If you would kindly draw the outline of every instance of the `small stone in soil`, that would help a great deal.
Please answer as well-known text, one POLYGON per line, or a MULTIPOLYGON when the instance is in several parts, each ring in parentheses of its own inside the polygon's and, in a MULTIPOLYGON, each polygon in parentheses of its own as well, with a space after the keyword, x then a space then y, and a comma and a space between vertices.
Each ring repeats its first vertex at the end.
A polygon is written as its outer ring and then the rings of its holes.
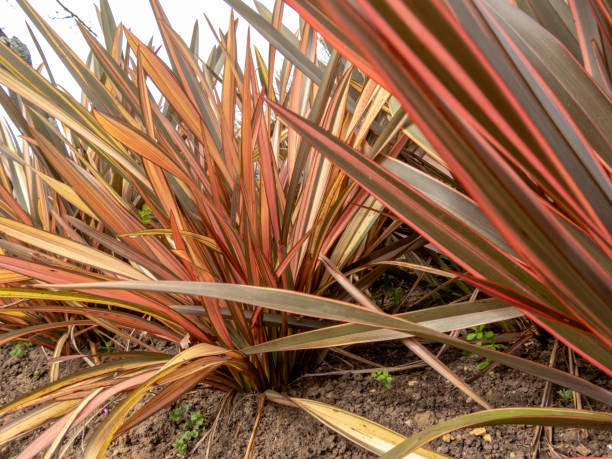
POLYGON ((484 427, 480 427, 474 429, 469 432, 471 435, 482 436, 486 434, 486 430, 484 427))
POLYGON ((581 435, 579 430, 575 429, 570 429, 562 434, 563 441, 564 440, 568 442, 573 442, 578 441, 581 439, 581 435))
POLYGON ((585 456, 590 455, 591 451, 586 447, 584 445, 580 444, 577 448, 576 446, 576 452, 582 456, 585 456))
POLYGON ((414 417, 415 422, 419 428, 422 428, 427 427, 435 423, 436 420, 434 415, 432 411, 426 411, 422 413, 417 413, 414 417))

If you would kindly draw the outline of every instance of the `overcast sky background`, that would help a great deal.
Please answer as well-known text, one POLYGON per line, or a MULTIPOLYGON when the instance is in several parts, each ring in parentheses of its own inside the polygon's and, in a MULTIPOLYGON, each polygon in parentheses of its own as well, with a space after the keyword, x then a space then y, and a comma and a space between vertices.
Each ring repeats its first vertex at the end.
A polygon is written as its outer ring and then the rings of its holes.
MULTIPOLYGON (((174 28, 189 44, 195 20, 199 21, 200 41, 200 56, 205 59, 216 41, 204 17, 205 13, 216 30, 227 31, 231 8, 222 0, 160 0, 165 12, 174 28)), ((122 23, 146 44, 152 36, 156 46, 163 44, 148 0, 108 0, 117 24, 122 23)), ((30 0, 30 4, 60 35, 85 62, 89 49, 76 24, 74 18, 67 18, 68 14, 55 0, 30 0)), ((35 68, 41 63, 41 59, 25 25, 27 18, 15 0, 0 0, 0 26, 8 37, 16 36, 28 46, 35 68)), ((72 78, 35 27, 31 26, 44 52, 57 83, 79 98, 80 90, 72 78)), ((104 42, 94 5, 98 5, 98 0, 61 0, 63 4, 75 14, 98 35, 98 41, 104 42)), ((245 20, 240 18, 237 34, 238 52, 240 62, 244 62, 246 38, 248 26, 245 20)), ((299 23, 298 15, 286 4, 284 10, 283 23, 292 31, 297 30, 299 23)), ((268 57, 268 43, 251 27, 251 43, 257 47, 264 57, 268 57)), ((260 0, 269 10, 273 10, 274 0, 260 0)), ((253 0, 242 0, 254 9, 253 0)))

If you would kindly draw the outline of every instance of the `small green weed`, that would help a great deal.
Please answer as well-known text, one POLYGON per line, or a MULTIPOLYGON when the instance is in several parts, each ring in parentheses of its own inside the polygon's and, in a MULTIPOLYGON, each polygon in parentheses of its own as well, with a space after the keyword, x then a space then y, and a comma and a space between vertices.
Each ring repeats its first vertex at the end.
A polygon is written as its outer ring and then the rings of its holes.
POLYGON ((564 401, 568 402, 572 400, 573 398, 573 390, 569 389, 561 389, 557 391, 557 393, 564 401))
POLYGON ((40 373, 39 370, 34 370, 33 375, 35 377, 39 377, 40 373))
POLYGON ((483 346, 482 341, 483 339, 489 342, 491 342, 494 336, 494 331, 484 331, 484 325, 480 325, 482 326, 472 327, 472 332, 467 334, 467 340, 471 341, 476 339, 480 341, 475 344, 483 346))
POLYGON ((152 213, 152 210, 145 204, 144 203, 142 207, 138 212, 141 218, 143 224, 146 225, 150 223, 150 217, 152 213))
POLYGON ((395 287, 389 289, 385 292, 386 296, 390 297, 394 305, 398 305, 401 301, 403 296, 403 290, 399 287, 395 287))
POLYGON ((170 411, 169 416, 170 419, 175 422, 179 422, 188 411, 190 407, 188 405, 184 405, 176 408, 170 411))
POLYGON ((384 286, 375 294, 370 298, 376 302, 378 306, 382 307, 386 305, 392 308, 397 308, 401 306, 403 295, 403 289, 399 287, 384 286))
POLYGON ((114 350, 114 343, 111 341, 104 341, 104 345, 103 349, 108 353, 112 353, 114 350))
POLYGON ((392 377, 387 370, 379 370, 371 373, 370 376, 384 385, 385 388, 390 389, 391 387, 392 381, 392 377))
POLYGON ((386 309, 396 310, 401 307, 404 296, 404 289, 397 286, 398 281, 396 278, 385 273, 380 284, 375 289, 375 293, 371 297, 372 301, 376 302, 376 304, 382 308, 386 309))
POLYGON ((94 332, 99 338, 99 344, 97 345, 97 349, 102 352, 110 353, 114 352, 115 348, 115 343, 111 340, 105 338, 107 337, 103 334, 98 332, 99 331, 94 331, 94 332))
POLYGON ((27 356, 33 345, 31 342, 17 342, 11 351, 10 354, 18 358, 23 358, 27 356))
MULTIPOLYGON (((471 332, 467 334, 466 339, 469 341, 475 341, 476 345, 488 348, 494 350, 500 349, 500 346, 493 341, 495 334, 494 332, 489 330, 487 331, 484 330, 484 325, 473 327, 471 332)), ((490 359, 485 359, 477 364, 477 369, 482 370, 488 366, 491 362, 490 359)), ((464 354, 469 355, 469 352, 464 354)))
POLYGON ((186 456, 190 440, 197 438, 199 435, 201 430, 205 430, 209 424, 209 420, 206 418, 198 411, 189 414, 190 409, 189 405, 182 405, 170 411, 169 418, 173 421, 177 423, 183 422, 182 427, 185 431, 180 438, 173 443, 173 447, 182 455, 186 456))

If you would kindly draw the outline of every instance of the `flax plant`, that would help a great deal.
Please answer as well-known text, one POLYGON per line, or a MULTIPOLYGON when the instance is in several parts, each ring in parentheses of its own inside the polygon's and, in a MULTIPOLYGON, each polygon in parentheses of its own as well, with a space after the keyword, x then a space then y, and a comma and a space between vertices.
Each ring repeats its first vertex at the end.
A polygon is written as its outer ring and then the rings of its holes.
MULTIPOLYGON (((373 453, 405 455, 442 431, 427 432, 412 441, 375 423, 321 403, 278 394, 326 349, 357 343, 397 339, 485 408, 490 405, 426 350, 417 337, 448 344, 538 376, 609 404, 611 392, 568 373, 459 339, 446 332, 527 315, 604 371, 610 373, 610 200, 608 68, 603 65, 610 54, 610 9, 596 0, 591 14, 570 0, 570 12, 553 1, 568 25, 594 13, 602 52, 591 56, 584 45, 597 30, 580 28, 572 36, 554 25, 552 33, 505 1, 429 2, 432 9, 418 8, 418 2, 343 2, 287 1, 305 19, 295 35, 282 26, 284 3, 278 0, 272 12, 257 3, 258 13, 237 0, 227 2, 270 42, 267 59, 246 40, 246 58, 239 63, 235 16, 206 60, 199 58, 197 25, 189 45, 172 28, 158 1, 151 1, 167 57, 115 21, 106 0, 99 6, 103 43, 81 28, 92 53, 84 63, 25 0, 18 2, 82 88, 81 101, 62 91, 44 62, 38 71, 0 43, 0 84, 17 97, 0 90, 0 101, 14 124, 0 131, 0 298, 0 344, 21 338, 48 347, 56 356, 80 354, 90 366, 60 379, 58 358, 51 363, 50 383, 1 407, 0 445, 53 420, 23 454, 55 453, 69 428, 81 423, 111 400, 121 400, 90 436, 86 457, 102 457, 112 440, 201 383, 225 391, 260 391, 270 400, 299 407, 373 453), (364 294, 390 265, 467 281, 493 298, 477 300, 477 292, 462 302, 394 315, 385 313, 364 294), (415 262, 413 254, 429 242, 453 261, 453 272, 415 262), (552 52, 554 65, 568 67, 573 87, 544 65, 543 52, 552 52), (102 354, 95 347, 101 333, 128 346, 102 354), (134 407, 157 385, 163 388, 134 411, 134 407), (589 117, 579 97, 587 98, 594 115, 589 117), (158 350, 164 342, 174 343, 175 352, 158 350)), ((610 427, 610 415, 582 410, 525 409, 512 412, 489 410, 440 428, 511 421, 610 427)))

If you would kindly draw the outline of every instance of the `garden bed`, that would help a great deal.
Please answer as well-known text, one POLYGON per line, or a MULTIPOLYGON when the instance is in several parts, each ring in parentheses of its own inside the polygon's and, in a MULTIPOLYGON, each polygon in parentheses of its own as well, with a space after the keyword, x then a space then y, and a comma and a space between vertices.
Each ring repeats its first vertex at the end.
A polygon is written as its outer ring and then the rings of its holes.
MULTIPOLYGON (((393 373, 391 388, 387 389, 367 374, 347 373, 339 376, 303 377, 288 388, 288 395, 322 401, 372 419, 405 435, 410 435, 436 422, 478 410, 478 406, 448 384, 431 369, 422 369, 393 373)), ((324 458, 328 457, 369 458, 373 455, 345 440, 300 410, 266 401, 254 444, 253 458, 324 458)), ((535 430, 533 426, 499 426, 483 430, 464 429, 430 443, 429 448, 453 457, 485 458, 528 457, 535 430)), ((198 446, 189 457, 206 457, 208 440, 212 437, 209 454, 210 458, 243 458, 257 414, 257 398, 255 394, 237 394, 228 403, 220 418, 214 433, 198 446)), ((163 458, 182 457, 173 445, 185 430, 181 424, 170 420, 168 407, 113 442, 106 457, 127 458, 163 458)), ((539 406, 545 382, 508 368, 497 368, 471 385, 495 407, 539 406)), ((0 348, 1 369, 4 381, 0 391, 0 402, 4 403, 47 382, 48 374, 41 348, 32 348, 26 357, 11 356, 12 345, 0 348)), ((608 456, 612 454, 612 439, 609 432, 566 428, 553 428, 551 443, 542 438, 540 457, 587 456, 608 456)), ((199 387, 186 395, 172 407, 189 407, 189 413, 200 412, 205 419, 213 420, 224 398, 221 393, 199 387)), ((395 366, 411 361, 412 357, 400 344, 387 343, 374 346, 353 347, 351 351, 386 366, 395 366)), ((451 349, 441 357, 454 371, 466 378, 476 372, 477 359, 451 349)), ((524 355, 544 363, 548 362, 551 350, 551 344, 532 340, 522 347, 524 355)), ((314 372, 346 371, 352 362, 330 355, 314 372)), ((611 388, 611 383, 603 374, 581 361, 581 375, 599 385, 611 388)), ((0 459, 9 458, 21 451, 32 439, 30 435, 3 447, 0 451, 0 459)), ((88 438, 87 431, 75 441, 70 457, 81 457, 88 438)), ((555 406, 571 406, 557 392, 560 388, 552 386, 555 406)), ((589 401, 592 408, 598 410, 610 409, 598 403, 589 401)), ((198 438, 188 442, 189 453, 196 446, 198 438)), ((563 369, 564 359, 560 352, 559 367, 563 369)), ((73 371, 78 364, 72 361, 71 366, 73 371)))

